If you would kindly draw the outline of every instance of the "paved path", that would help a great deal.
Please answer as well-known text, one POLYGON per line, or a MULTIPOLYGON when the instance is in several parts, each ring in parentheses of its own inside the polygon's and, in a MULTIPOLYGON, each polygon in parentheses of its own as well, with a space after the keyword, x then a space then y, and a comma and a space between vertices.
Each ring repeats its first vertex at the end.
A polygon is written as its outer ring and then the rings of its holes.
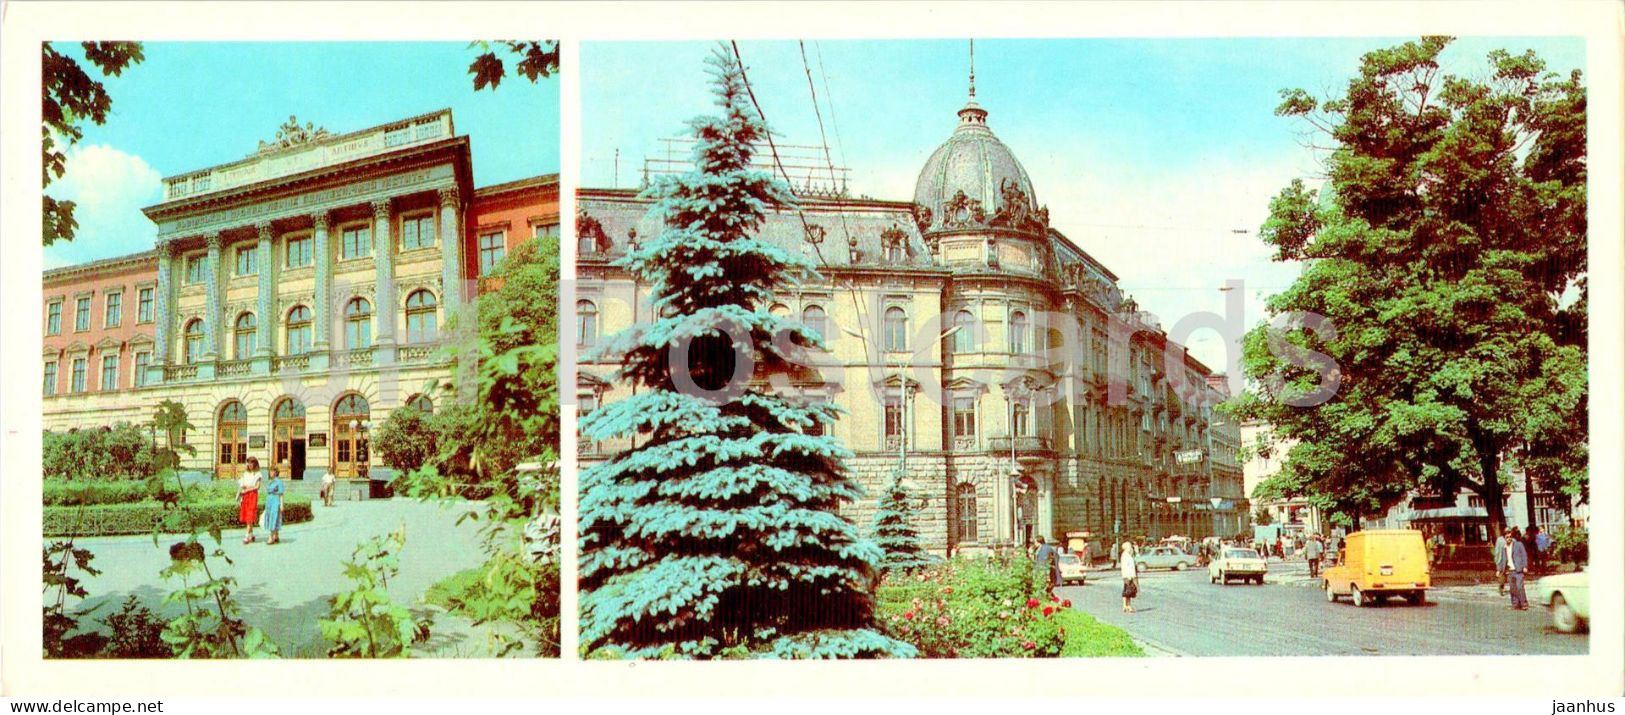
MULTIPOLYGON (((454 573, 480 564, 484 559, 477 521, 456 522, 459 515, 474 508, 469 503, 437 503, 398 498, 387 500, 340 502, 332 508, 315 505, 315 520, 285 527, 280 544, 267 546, 263 530, 256 530, 258 543, 242 545, 243 529, 226 530, 222 545, 233 565, 211 557, 209 564, 215 574, 235 576, 243 620, 264 630, 279 646, 284 657, 323 657, 325 649, 317 621, 329 613, 328 596, 353 587, 341 570, 358 543, 405 526, 406 544, 400 553, 400 574, 389 582, 389 593, 399 602, 436 617, 430 641, 415 648, 413 654, 449 657, 485 655, 486 628, 473 628, 467 621, 423 605, 419 599, 430 585, 454 573)), ((150 536, 80 538, 77 543, 96 554, 92 565, 103 572, 84 581, 91 596, 82 605, 102 607, 90 618, 81 620, 88 624, 112 612, 132 593, 155 612, 171 617, 183 611, 181 605, 162 606, 163 597, 179 585, 159 578, 159 571, 168 565, 168 547, 185 537, 166 534, 155 548, 150 536)), ((213 542, 205 536, 204 542, 213 552, 213 542)))
MULTIPOLYGON (((1587 654, 1589 636, 1560 634, 1550 628, 1548 613, 1535 607, 1526 612, 1511 611, 1507 601, 1468 590, 1436 589, 1425 606, 1413 607, 1394 600, 1380 607, 1355 608, 1345 599, 1336 604, 1327 603, 1320 589, 1270 582, 1263 585, 1210 585, 1205 568, 1181 572, 1153 571, 1141 574, 1141 596, 1134 601, 1137 614, 1121 613, 1121 579, 1113 572, 1092 572, 1088 585, 1064 587, 1056 592, 1103 622, 1122 627, 1154 653, 1201 656, 1419 655, 1550 654, 1587 654)), ((1284 568, 1272 559, 1269 567, 1292 581, 1307 581, 1306 566, 1302 579, 1294 578, 1290 561, 1284 568)))

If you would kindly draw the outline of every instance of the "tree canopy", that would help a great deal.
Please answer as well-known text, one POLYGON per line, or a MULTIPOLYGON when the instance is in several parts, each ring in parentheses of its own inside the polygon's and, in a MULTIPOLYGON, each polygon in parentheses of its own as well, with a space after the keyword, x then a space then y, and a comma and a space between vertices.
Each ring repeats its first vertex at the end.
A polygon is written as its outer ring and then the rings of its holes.
MULTIPOLYGON (((104 123, 112 107, 112 100, 103 83, 92 77, 74 58, 55 49, 51 43, 42 43, 42 164, 43 186, 47 187, 66 172, 66 148, 78 142, 83 136, 83 123, 86 119, 99 125, 104 123)), ((125 68, 144 60, 143 44, 135 42, 81 42, 84 57, 105 76, 119 76, 125 68)), ((73 240, 77 227, 74 202, 45 195, 43 199, 43 245, 48 246, 57 240, 68 241, 73 240)))
POLYGON ((1490 52, 1486 69, 1469 78, 1444 72, 1438 58, 1452 38, 1426 37, 1366 54, 1343 95, 1319 100, 1302 89, 1285 90, 1277 115, 1300 118, 1331 140, 1326 183, 1318 192, 1297 179, 1274 198, 1260 237, 1276 249, 1276 260, 1302 262, 1306 269, 1289 289, 1271 298, 1267 306, 1277 322, 1254 329, 1244 340, 1244 371, 1259 387, 1231 405, 1243 418, 1269 422, 1283 439, 1295 440, 1280 472, 1260 493, 1307 496, 1356 517, 1381 511, 1415 488, 1451 496, 1464 487, 1482 496, 1494 528, 1503 524, 1502 499, 1515 467, 1541 487, 1584 499, 1587 490, 1586 243, 1585 89, 1579 72, 1552 74, 1534 53, 1490 52))
POLYGON ((507 59, 515 60, 514 73, 534 83, 539 79, 557 74, 560 56, 558 40, 550 41, 476 41, 469 46, 481 50, 468 68, 476 91, 487 88, 496 89, 507 75, 507 59))

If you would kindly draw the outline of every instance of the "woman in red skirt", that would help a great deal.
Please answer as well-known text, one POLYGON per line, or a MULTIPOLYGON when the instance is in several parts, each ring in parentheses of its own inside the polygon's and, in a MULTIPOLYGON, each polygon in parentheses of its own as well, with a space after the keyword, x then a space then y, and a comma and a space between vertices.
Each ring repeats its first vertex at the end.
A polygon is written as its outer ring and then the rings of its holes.
POLYGON ((240 504, 239 513, 239 521, 248 529, 243 544, 255 542, 254 527, 258 521, 259 501, 258 494, 261 482, 260 466, 256 458, 249 457, 246 464, 247 470, 239 480, 238 489, 238 495, 240 504))

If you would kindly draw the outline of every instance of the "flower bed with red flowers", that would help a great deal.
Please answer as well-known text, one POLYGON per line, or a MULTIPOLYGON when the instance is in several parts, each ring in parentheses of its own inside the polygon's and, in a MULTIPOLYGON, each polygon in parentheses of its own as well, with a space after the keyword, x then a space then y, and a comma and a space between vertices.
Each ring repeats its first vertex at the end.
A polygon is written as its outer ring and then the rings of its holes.
POLYGON ((890 635, 917 646, 921 658, 978 658, 1057 657, 1068 649, 1066 629, 1056 616, 1070 609, 1071 603, 1050 596, 1043 575, 1024 557, 958 558, 927 569, 887 577, 877 591, 879 621, 890 635))

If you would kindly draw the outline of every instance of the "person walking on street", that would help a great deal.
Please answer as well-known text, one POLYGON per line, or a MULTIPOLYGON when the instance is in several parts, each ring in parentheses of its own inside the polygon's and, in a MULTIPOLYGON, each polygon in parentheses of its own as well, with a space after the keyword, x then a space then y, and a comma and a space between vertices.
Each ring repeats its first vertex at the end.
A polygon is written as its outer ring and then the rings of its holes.
POLYGON ((1526 547, 1530 560, 1529 572, 1539 572, 1544 562, 1542 555, 1544 549, 1542 542, 1549 542, 1549 538, 1538 525, 1531 525, 1526 536, 1526 547))
POLYGON ((1115 567, 1118 563, 1122 546, 1122 542, 1119 540, 1113 542, 1109 550, 1109 555, 1110 567, 1115 567))
POLYGON ((1506 596, 1508 580, 1508 562, 1509 538, 1504 534, 1497 537, 1493 546, 1493 559, 1496 571, 1499 595, 1506 596))
POLYGON ((1135 611, 1131 604, 1133 598, 1137 597, 1138 592, 1137 579, 1137 564, 1135 560, 1136 550, 1131 542, 1124 542, 1120 551, 1119 567, 1123 582, 1122 599, 1123 613, 1134 613, 1135 611))
POLYGON ((321 499, 324 507, 332 507, 334 504, 334 494, 336 490, 336 477, 330 469, 322 477, 320 492, 321 499))
POLYGON ((246 528, 246 535, 242 543, 247 544, 255 542, 254 527, 259 521, 259 491, 262 478, 258 461, 253 456, 247 459, 247 469, 238 482, 239 520, 246 528))
MULTIPOLYGON (((285 484, 281 479, 279 471, 273 470, 271 480, 266 487, 266 494, 264 518, 264 526, 270 534, 266 545, 274 545, 280 542, 279 534, 282 523, 282 503, 285 490, 285 484)), ((249 460, 249 465, 258 465, 252 456, 249 460)))
POLYGON ((1034 554, 1035 567, 1044 573, 1050 589, 1053 590, 1058 584, 1058 565, 1059 555, 1056 549, 1049 544, 1044 536, 1040 535, 1036 539, 1037 548, 1034 554))
POLYGON ((1508 533, 1510 543, 1508 547, 1507 563, 1509 574, 1509 581, 1511 592, 1512 608, 1518 610, 1528 610, 1528 601, 1525 591, 1525 577, 1529 560, 1528 551, 1516 528, 1512 528, 1508 533))
POLYGON ((1304 555, 1307 562, 1310 576, 1312 579, 1318 577, 1319 572, 1321 549, 1320 536, 1316 533, 1304 544, 1304 555))

